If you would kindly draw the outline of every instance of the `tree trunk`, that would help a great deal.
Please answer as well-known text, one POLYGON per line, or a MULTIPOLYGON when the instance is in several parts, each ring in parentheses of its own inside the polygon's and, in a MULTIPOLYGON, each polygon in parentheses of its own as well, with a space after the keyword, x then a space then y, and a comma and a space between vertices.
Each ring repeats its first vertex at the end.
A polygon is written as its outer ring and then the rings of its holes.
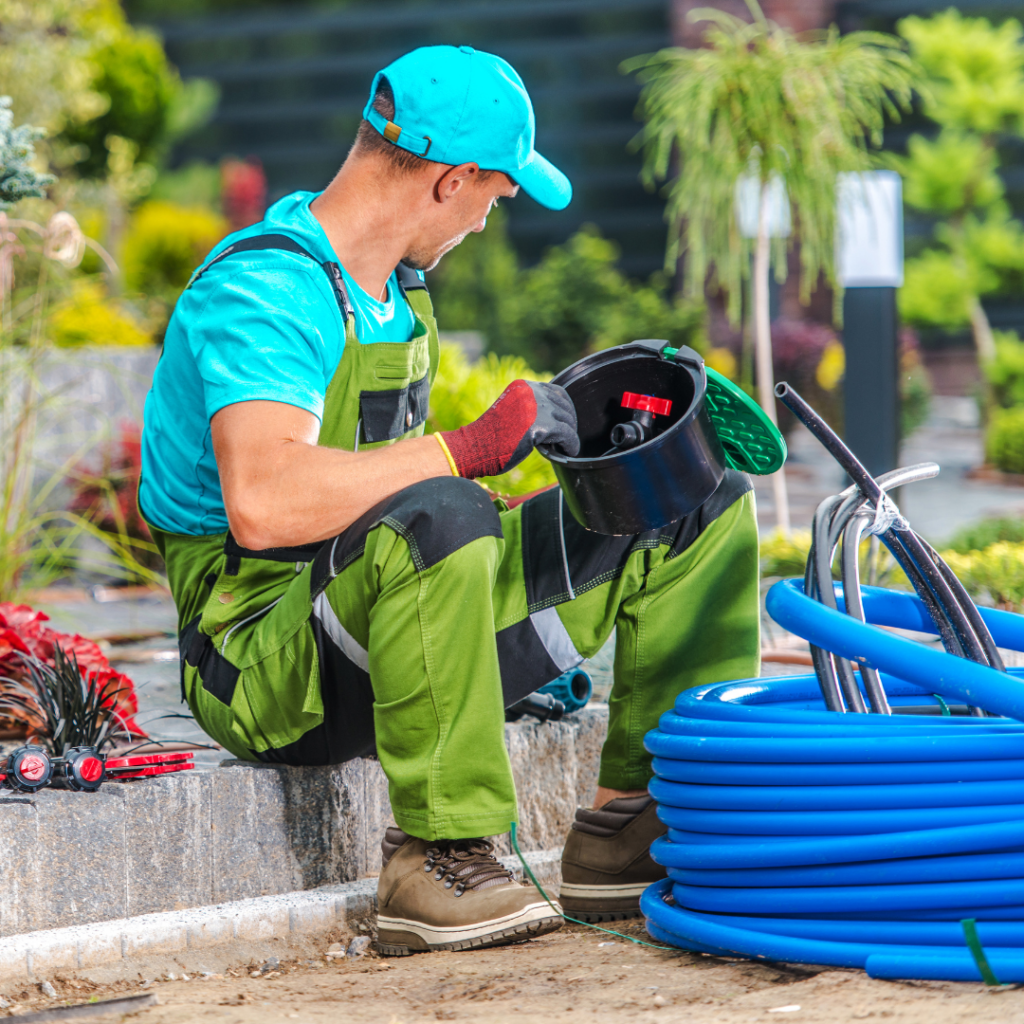
MULTIPOLYGON (((762 184, 759 206, 758 229, 754 259, 753 292, 754 338, 759 400, 762 408, 773 423, 777 423, 776 414, 772 353, 770 330, 769 280, 770 264, 770 243, 768 225, 768 206, 769 190, 767 181, 762 184)), ((777 527, 784 536, 789 536, 790 525, 787 487, 783 468, 771 475, 777 527)))
POLYGON ((978 297, 974 295, 971 300, 970 316, 972 332, 979 360, 983 364, 995 358, 996 352, 992 330, 986 314, 978 297))

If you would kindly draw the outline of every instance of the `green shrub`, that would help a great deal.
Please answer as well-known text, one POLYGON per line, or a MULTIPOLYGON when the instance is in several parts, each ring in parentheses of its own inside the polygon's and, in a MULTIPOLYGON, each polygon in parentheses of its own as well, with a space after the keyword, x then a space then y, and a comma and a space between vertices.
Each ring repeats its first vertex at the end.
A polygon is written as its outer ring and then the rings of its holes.
POLYGON ((1020 612, 1024 601, 1024 543, 1000 542, 990 545, 982 550, 963 553, 952 551, 941 552, 944 558, 973 598, 986 600, 1009 610, 1020 612))
POLYGON ((705 347, 703 306, 672 299, 664 277, 656 274, 647 284, 631 280, 618 270, 619 247, 588 225, 562 245, 553 247, 535 267, 521 270, 507 234, 507 220, 500 207, 490 215, 485 231, 468 236, 462 244, 445 256, 429 280, 439 325, 444 330, 479 330, 485 335, 490 351, 521 356, 531 365, 554 373, 594 350, 641 338, 663 338, 677 345, 688 344, 702 352, 705 347))
MULTIPOLYGON (((451 343, 442 343, 439 372, 431 388, 428 428, 431 433, 456 429, 478 418, 513 380, 521 378, 535 381, 551 379, 536 373, 521 358, 509 356, 499 357, 493 352, 471 367, 460 347, 451 343)), ((497 477, 484 478, 482 482, 496 492, 508 495, 522 495, 556 482, 550 464, 539 453, 535 452, 508 473, 497 477)))
POLYGON ((64 129, 63 140, 73 146, 77 156, 75 168, 83 177, 102 178, 107 175, 111 136, 131 141, 141 164, 159 165, 171 141, 206 121, 217 103, 218 92, 212 82, 196 79, 183 83, 174 67, 168 62, 161 41, 150 29, 130 27, 119 13, 106 16, 106 31, 96 36, 108 40, 90 52, 90 62, 95 70, 91 88, 107 101, 106 111, 96 117, 70 120, 64 129))
POLYGON ((222 217, 203 207, 188 207, 161 201, 144 203, 133 216, 123 244, 122 263, 126 286, 131 290, 173 302, 187 283, 192 272, 202 261, 211 248, 227 233, 227 223, 222 217))
POLYGON ((927 420, 930 411, 932 391, 930 377, 923 363, 919 342, 911 330, 905 329, 900 331, 900 398, 901 436, 906 439, 927 420))
POLYGON ((811 543, 811 532, 807 530, 794 530, 787 536, 776 530, 760 540, 760 569, 762 577, 786 577, 803 576, 811 543))
POLYGON ((556 372, 593 350, 641 338, 664 338, 676 346, 687 344, 702 352, 706 347, 703 332, 704 313, 702 306, 666 298, 664 280, 658 275, 647 285, 630 280, 615 267, 620 253, 615 243, 602 237, 594 226, 585 226, 563 245, 550 248, 541 263, 523 272, 519 315, 512 350, 527 357, 533 365, 556 372))
POLYGON ((202 206, 219 211, 221 199, 221 172, 219 166, 201 161, 194 161, 183 167, 172 171, 164 170, 157 177, 148 195, 148 200, 158 200, 185 206, 202 206))
POLYGON ((55 345, 63 347, 79 347, 87 345, 138 346, 153 344, 153 339, 132 317, 122 310, 118 304, 109 298, 100 284, 86 280, 77 281, 69 298, 55 307, 49 319, 51 337, 55 345))
POLYGON ((998 542, 1007 542, 1024 544, 1024 517, 1000 517, 986 519, 962 528, 952 538, 947 546, 950 551, 962 554, 984 549, 998 542))
MULTIPOLYGON (((788 537, 777 530, 760 539, 760 569, 762 580, 777 577, 803 577, 811 544, 811 532, 807 530, 793 530, 788 537)), ((909 581, 886 548, 880 546, 876 553, 873 574, 871 563, 871 538, 865 537, 861 543, 859 553, 860 575, 862 583, 905 589, 909 587, 909 581)), ((833 568, 833 574, 836 579, 840 578, 838 559, 833 568)))
POLYGON ((1024 344, 1015 332, 1009 331, 993 331, 996 350, 996 358, 982 363, 982 370, 990 386, 992 396, 1000 407, 1007 408, 1024 404, 1024 344))
POLYGON ((993 409, 986 435, 986 456, 988 461, 999 469, 1007 472, 1020 474, 1024 472, 1024 405, 1009 409, 993 409))
POLYGON ((970 304, 976 291, 975 284, 950 253, 935 249, 928 249, 919 256, 907 260, 904 269, 904 282, 898 293, 899 317, 908 324, 956 329, 967 325, 970 321, 970 304))

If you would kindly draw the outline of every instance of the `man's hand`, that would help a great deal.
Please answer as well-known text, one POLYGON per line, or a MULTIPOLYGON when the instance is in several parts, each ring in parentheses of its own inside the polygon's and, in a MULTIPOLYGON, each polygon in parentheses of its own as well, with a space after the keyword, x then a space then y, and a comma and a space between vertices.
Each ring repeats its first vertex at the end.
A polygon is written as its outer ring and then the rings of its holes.
POLYGON ((575 410, 571 400, 563 388, 552 384, 517 380, 510 384, 494 403, 479 419, 457 430, 441 434, 461 476, 468 478, 499 475, 515 467, 537 446, 556 448, 574 457, 580 449, 575 410))

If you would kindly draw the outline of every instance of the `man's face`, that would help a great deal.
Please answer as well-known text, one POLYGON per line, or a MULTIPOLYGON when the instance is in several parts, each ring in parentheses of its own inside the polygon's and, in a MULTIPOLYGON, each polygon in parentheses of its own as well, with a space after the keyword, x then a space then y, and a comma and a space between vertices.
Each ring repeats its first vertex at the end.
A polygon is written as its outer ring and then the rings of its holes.
MULTIPOLYGON (((432 217, 403 259, 405 264, 415 269, 426 271, 435 268, 443 255, 463 241, 469 233, 483 231, 488 214, 500 198, 513 198, 520 188, 503 172, 483 173, 477 172, 461 180, 457 189, 436 205, 436 215, 432 217)), ((450 185, 443 177, 436 187, 443 194, 450 185)))

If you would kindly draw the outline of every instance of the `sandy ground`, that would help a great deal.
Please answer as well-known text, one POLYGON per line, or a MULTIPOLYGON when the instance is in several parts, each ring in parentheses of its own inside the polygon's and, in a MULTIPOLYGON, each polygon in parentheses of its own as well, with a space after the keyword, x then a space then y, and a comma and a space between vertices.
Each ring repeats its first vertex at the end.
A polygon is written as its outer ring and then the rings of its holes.
MULTIPOLYGON (((103 1024, 124 1020, 147 1024, 288 1024, 292 1021, 399 1024, 454 1020, 487 1022, 636 1021, 730 1024, 755 1020, 830 1023, 867 1020, 937 1024, 1024 1022, 1024 991, 1013 986, 989 989, 980 984, 876 981, 859 972, 725 960, 701 955, 645 948, 583 928, 569 925, 560 932, 526 943, 487 951, 423 954, 405 958, 285 961, 253 979, 253 963, 211 977, 99 985, 70 977, 53 979, 58 999, 44 997, 35 986, 3 993, 10 1002, 7 1019, 70 1003, 84 1003, 142 991, 155 993, 160 1003, 128 1016, 121 1014, 90 1018, 103 1024)), ((640 922, 625 927, 631 935, 645 936, 640 922)))

